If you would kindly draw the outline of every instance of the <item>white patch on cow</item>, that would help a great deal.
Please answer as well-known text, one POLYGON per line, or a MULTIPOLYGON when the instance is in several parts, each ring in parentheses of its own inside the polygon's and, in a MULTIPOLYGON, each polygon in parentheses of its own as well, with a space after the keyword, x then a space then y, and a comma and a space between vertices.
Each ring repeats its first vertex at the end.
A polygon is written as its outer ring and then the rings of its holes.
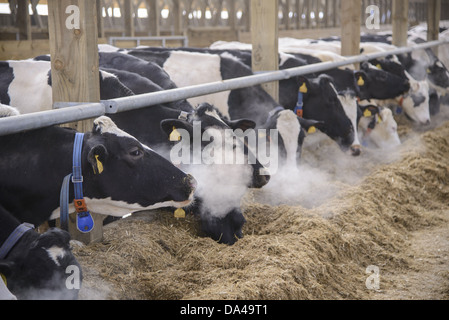
POLYGON ((233 60, 238 62, 242 62, 243 61, 239 58, 233 55, 229 52, 224 52, 219 55, 224 58, 233 60))
POLYGON ((285 148, 287 154, 286 165, 294 167, 296 164, 296 153, 298 149, 298 138, 300 133, 301 127, 299 123, 298 119, 295 113, 290 110, 285 110, 280 112, 277 121, 276 127, 284 143, 285 148))
POLYGON ((98 129, 101 134, 108 133, 113 134, 120 137, 126 137, 138 140, 126 132, 118 128, 116 125, 109 117, 105 116, 102 116, 98 118, 94 120, 94 126, 97 126, 97 131, 98 129))
POLYGON ((279 65, 280 67, 284 65, 286 62, 287 61, 292 58, 294 59, 296 57, 290 54, 286 53, 284 53, 280 52, 279 55, 280 61, 279 65))
POLYGON ((330 83, 331 86, 341 103, 346 115, 349 119, 350 120, 353 127, 354 133, 354 140, 352 144, 352 146, 360 146, 360 142, 358 137, 357 128, 357 101, 355 96, 351 96, 350 94, 338 94, 337 90, 336 89, 332 83, 330 83))
MULTIPOLYGON (((223 80, 221 74, 221 57, 218 55, 190 52, 178 51, 173 51, 165 62, 163 68, 169 75, 172 81, 179 87, 183 87, 209 83, 223 80)), ((207 102, 215 106, 225 116, 229 117, 228 106, 228 102, 230 91, 226 91, 188 99, 188 102, 195 106, 196 106, 204 102, 207 102)))
POLYGON ((426 124, 430 121, 429 92, 429 85, 427 81, 417 81, 412 78, 408 73, 406 73, 409 78, 411 88, 408 95, 404 96, 402 106, 405 112, 410 118, 418 123, 422 124, 426 124), (411 95, 422 96, 426 99, 418 105, 415 105, 411 95))
POLYGON ((104 53, 111 52, 117 52, 121 49, 120 48, 107 44, 99 44, 98 47, 99 52, 106 52, 104 53))
MULTIPOLYGON (((140 211, 155 210, 155 209, 171 207, 180 208, 190 205, 193 200, 194 192, 193 190, 188 199, 188 200, 182 202, 170 201, 158 203, 145 207, 136 203, 128 203, 124 201, 120 201, 114 200, 113 201, 111 197, 99 199, 84 197, 85 202, 88 209, 92 212, 101 212, 101 213, 117 217, 122 217, 131 213, 140 211)), ((60 208, 56 208, 52 213, 50 220, 54 219, 59 218, 60 214, 60 208)), ((75 212, 75 209, 73 203, 69 205, 69 212, 75 212)))
POLYGON ((48 73, 52 67, 49 61, 33 61, 29 60, 19 61, 11 61, 7 61, 14 72, 14 78, 9 87, 8 92, 11 100, 10 105, 16 108, 23 114, 52 109, 52 88, 48 84, 48 73))
POLYGON ((66 253, 66 250, 63 248, 55 246, 53 246, 45 250, 49 256, 54 262, 57 266, 60 266, 59 260, 57 259, 63 259, 66 253))
POLYGON ((10 117, 12 116, 16 116, 20 115, 20 112, 15 108, 4 104, 0 104, 0 118, 10 117))
POLYGON ((204 113, 209 116, 214 118, 220 122, 224 125, 227 126, 227 125, 222 119, 219 115, 216 110, 209 110, 204 113))

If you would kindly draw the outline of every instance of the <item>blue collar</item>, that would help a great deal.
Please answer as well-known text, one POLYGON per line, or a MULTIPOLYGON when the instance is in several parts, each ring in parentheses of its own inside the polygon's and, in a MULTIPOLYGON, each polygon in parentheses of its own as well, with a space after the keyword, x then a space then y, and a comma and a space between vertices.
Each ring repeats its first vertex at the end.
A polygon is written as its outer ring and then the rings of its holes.
POLYGON ((34 226, 28 223, 24 223, 20 225, 19 225, 9 236, 0 248, 0 259, 4 259, 9 253, 11 250, 22 237, 24 234, 33 229, 34 229, 34 226))
POLYGON ((73 151, 73 160, 72 164, 73 172, 65 177, 61 188, 60 199, 60 210, 61 228, 68 231, 68 218, 69 212, 68 208, 69 202, 69 192, 70 182, 72 182, 74 186, 74 203, 77 214, 77 229, 83 233, 88 233, 94 228, 94 222, 90 213, 87 209, 83 196, 83 188, 82 163, 81 158, 84 133, 76 133, 73 151))
POLYGON ((303 116, 303 104, 304 106, 303 99, 303 94, 302 92, 298 92, 298 98, 296 106, 294 110, 294 112, 298 117, 302 118, 303 116))

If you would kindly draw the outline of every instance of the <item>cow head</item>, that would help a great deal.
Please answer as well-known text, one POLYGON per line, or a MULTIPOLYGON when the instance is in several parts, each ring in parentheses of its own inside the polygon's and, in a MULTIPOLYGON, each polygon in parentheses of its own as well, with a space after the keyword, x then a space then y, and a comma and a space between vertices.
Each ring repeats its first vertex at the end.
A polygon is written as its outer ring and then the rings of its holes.
POLYGON ((356 72, 356 80, 360 90, 360 99, 393 99, 401 95, 410 89, 409 79, 378 68, 367 62, 363 62, 360 67, 360 71, 356 72))
POLYGON ((393 114, 391 110, 387 108, 380 108, 370 104, 362 106, 363 115, 359 121, 359 135, 364 144, 369 146, 373 145, 378 148, 385 149, 390 149, 399 146, 401 143, 397 130, 397 124, 393 117, 393 114))
POLYGON ((407 117, 413 121, 419 124, 429 124, 431 120, 430 121, 429 90, 429 85, 427 81, 417 81, 413 79, 410 79, 411 87, 409 93, 404 95, 400 100, 399 103, 407 117))
POLYGON ((332 139, 337 142, 342 150, 346 150, 352 146, 354 141, 354 128, 351 122, 345 113, 336 91, 329 76, 321 75, 317 78, 313 79, 308 79, 305 77, 299 77, 299 88, 303 88, 304 118, 309 119, 313 119, 324 123, 323 132, 332 139))
POLYGON ((282 107, 278 107, 269 113, 266 123, 258 128, 264 130, 258 130, 258 139, 264 139, 266 144, 270 146, 270 152, 272 147, 277 149, 274 151, 279 153, 279 165, 289 168, 296 166, 300 164, 303 143, 307 133, 313 133, 317 130, 324 131, 324 123, 320 121, 312 120, 299 117, 290 110, 287 110, 282 107), (268 134, 274 129, 277 134, 277 145, 272 145, 273 141, 272 136, 268 134))
POLYGON ((270 179, 244 139, 235 139, 230 135, 232 131, 239 129, 243 132, 248 129, 253 129, 256 124, 252 121, 243 119, 231 121, 224 119, 214 107, 208 104, 201 104, 194 113, 183 119, 170 119, 161 121, 161 127, 173 143, 171 158, 174 163, 182 164, 184 169, 193 174, 198 181, 198 186, 195 196, 195 204, 190 210, 200 214, 203 233, 222 243, 233 244, 237 239, 242 237, 242 227, 245 221, 240 209, 240 202, 248 187, 260 188, 267 184, 270 179), (244 158, 237 162, 236 151, 243 151, 244 158), (181 152, 186 157, 184 161, 178 157, 181 152))
POLYGON ((190 204, 193 198, 196 182, 193 177, 176 168, 173 164, 133 137, 120 129, 107 117, 100 117, 94 121, 94 127, 92 132, 86 135, 83 150, 83 158, 84 194, 89 208, 96 212, 107 212, 113 216, 122 216, 130 212, 165 207, 183 207, 190 204))
POLYGON ((431 84, 439 94, 443 96, 449 93, 449 72, 445 66, 440 60, 436 59, 433 63, 428 66, 427 71, 427 75, 429 80, 431 84))
MULTIPOLYGON (((18 299, 33 300, 49 299, 62 300, 77 299, 82 281, 82 272, 81 267, 72 253, 70 245, 70 235, 66 232, 55 228, 48 231, 43 234, 39 234, 33 230, 28 231, 22 236, 3 260, 0 260, 0 272, 6 279, 8 288, 18 299)), ((19 226, 19 222, 8 213, 4 209, 0 207, 0 219, 2 222, 2 231, 5 231, 5 218, 9 222, 13 222, 15 227, 19 226)))

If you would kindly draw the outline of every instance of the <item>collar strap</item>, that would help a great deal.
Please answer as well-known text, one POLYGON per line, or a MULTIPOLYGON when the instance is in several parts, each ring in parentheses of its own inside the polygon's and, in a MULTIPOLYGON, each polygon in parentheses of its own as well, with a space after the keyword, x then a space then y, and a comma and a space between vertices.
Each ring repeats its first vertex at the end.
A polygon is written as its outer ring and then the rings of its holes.
POLYGON ((295 114, 299 117, 302 118, 303 116, 303 104, 304 106, 303 99, 303 93, 299 91, 298 94, 298 98, 296 106, 294 110, 295 114))
POLYGON ((4 259, 9 253, 11 250, 17 243, 22 237, 24 234, 33 229, 34 229, 34 225, 27 223, 22 223, 24 224, 19 225, 9 236, 3 244, 0 249, 0 259, 4 259))
POLYGON ((77 229, 83 233, 88 233, 94 228, 94 222, 90 213, 87 208, 83 195, 82 159, 81 159, 84 134, 82 133, 76 133, 73 150, 72 169, 72 173, 68 175, 64 178, 62 188, 61 186, 60 201, 60 212, 61 226, 64 230, 68 230, 68 219, 69 187, 71 181, 74 186, 74 204, 77 215, 77 229))
POLYGON ((277 107, 270 111, 268 115, 268 119, 275 115, 277 113, 281 111, 285 110, 285 108, 281 106, 277 106, 277 107))

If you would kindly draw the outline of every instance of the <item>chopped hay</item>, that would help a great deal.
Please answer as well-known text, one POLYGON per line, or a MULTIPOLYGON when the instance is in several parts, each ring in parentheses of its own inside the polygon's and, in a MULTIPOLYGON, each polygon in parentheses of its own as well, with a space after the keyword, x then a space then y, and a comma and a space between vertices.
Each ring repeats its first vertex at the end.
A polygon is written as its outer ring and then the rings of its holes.
MULTIPOLYGON (((409 246, 407 240, 409 232, 430 226, 448 226, 449 172, 449 122, 433 130, 422 134, 403 129, 410 137, 404 143, 398 156, 389 159, 383 150, 373 158, 374 151, 360 158, 350 158, 347 164, 332 164, 332 157, 326 158, 323 151, 316 157, 304 151, 304 163, 314 169, 322 167, 326 170, 325 184, 330 192, 316 202, 303 204, 307 199, 301 197, 284 199, 278 195, 266 198, 272 190, 250 190, 241 203, 247 222, 244 227, 244 237, 233 246, 221 245, 212 240, 197 235, 197 221, 192 217, 176 220, 171 212, 162 210, 140 213, 105 226, 103 242, 73 249, 83 268, 84 278, 80 299, 246 299, 368 299, 371 295, 365 284, 367 278, 366 267, 376 265, 382 270, 409 269, 411 258, 403 252, 409 246), (354 176, 349 178, 345 171, 354 169, 354 176), (358 160, 362 165, 354 166, 358 160)), ((321 192, 322 185, 311 186, 308 195, 321 192)), ((387 281, 382 286, 392 286, 387 281)))

